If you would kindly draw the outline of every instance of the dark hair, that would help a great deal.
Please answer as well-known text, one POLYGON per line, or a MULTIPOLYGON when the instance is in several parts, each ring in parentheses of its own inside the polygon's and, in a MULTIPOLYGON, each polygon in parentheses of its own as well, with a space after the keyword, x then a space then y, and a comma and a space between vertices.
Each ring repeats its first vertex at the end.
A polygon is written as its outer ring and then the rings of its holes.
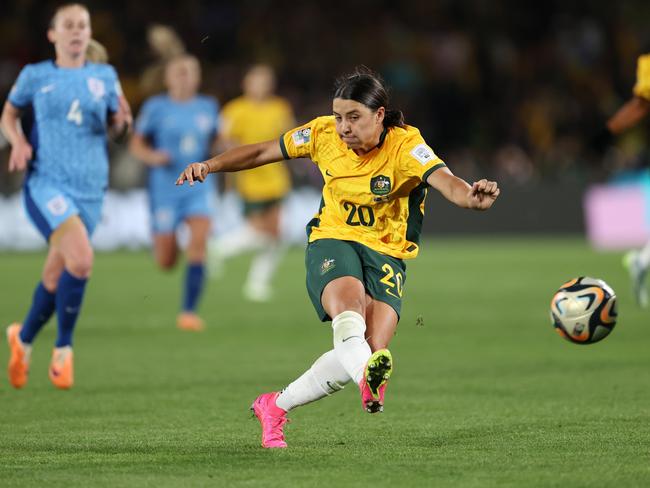
POLYGON ((382 78, 367 67, 363 66, 358 66, 353 73, 340 77, 335 81, 334 92, 334 98, 338 98, 357 101, 373 111, 377 110, 381 107, 385 107, 385 114, 383 122, 383 126, 387 128, 395 126, 400 127, 404 127, 405 123, 403 113, 399 110, 389 108, 389 97, 388 90, 382 78))

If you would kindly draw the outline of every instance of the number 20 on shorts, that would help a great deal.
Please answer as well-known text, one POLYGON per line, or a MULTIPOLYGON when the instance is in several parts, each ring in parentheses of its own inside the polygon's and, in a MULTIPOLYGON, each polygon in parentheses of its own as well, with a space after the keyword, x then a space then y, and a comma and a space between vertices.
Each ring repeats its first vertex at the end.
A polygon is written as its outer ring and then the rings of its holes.
POLYGON ((393 296, 396 298, 402 298, 403 290, 402 286, 403 282, 403 277, 401 272, 395 273, 391 265, 387 263, 382 266, 382 270, 387 274, 379 281, 383 284, 387 286, 386 291, 389 295, 393 296), (396 296, 394 292, 398 293, 396 296))

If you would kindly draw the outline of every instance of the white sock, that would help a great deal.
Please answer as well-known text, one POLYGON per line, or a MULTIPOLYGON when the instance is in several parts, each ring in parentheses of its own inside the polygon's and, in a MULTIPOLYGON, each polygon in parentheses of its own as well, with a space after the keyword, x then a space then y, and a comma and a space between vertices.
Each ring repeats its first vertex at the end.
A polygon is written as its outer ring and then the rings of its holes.
POLYGON ((638 259, 640 264, 645 271, 650 267, 650 240, 645 246, 638 251, 638 259))
POLYGON ((278 241, 274 241, 268 243, 266 248, 262 250, 254 257, 247 278, 246 287, 250 289, 257 289, 266 290, 270 288, 271 281, 276 270, 284 254, 286 249, 284 245, 278 241))
POLYGON ((371 349, 365 339, 366 324, 362 316, 356 312, 350 311, 344 311, 332 319, 334 349, 339 361, 350 377, 358 384, 362 378, 366 364, 371 355, 371 349))
POLYGON ((221 259, 226 259, 241 253, 256 249, 263 249, 268 243, 268 237, 258 231, 248 224, 244 224, 235 230, 226 234, 219 238, 211 242, 210 247, 215 249, 221 259))
POLYGON ((343 389, 345 384, 349 382, 350 378, 338 360, 334 350, 330 350, 324 354, 302 375, 282 390, 276 400, 276 405, 286 411, 288 411, 296 407, 310 403, 332 394, 343 389))

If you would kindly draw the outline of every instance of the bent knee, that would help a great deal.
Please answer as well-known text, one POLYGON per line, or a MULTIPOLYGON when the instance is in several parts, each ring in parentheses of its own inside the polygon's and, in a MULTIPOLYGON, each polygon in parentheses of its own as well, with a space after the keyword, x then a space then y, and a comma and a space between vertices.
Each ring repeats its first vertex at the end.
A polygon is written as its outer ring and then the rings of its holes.
POLYGON ((175 256, 157 256, 156 260, 158 265, 161 270, 166 271, 171 271, 175 267, 176 261, 175 256))
POLYGON ((58 282, 61 276, 63 269, 58 269, 56 270, 46 270, 43 272, 41 277, 43 285, 49 293, 54 293, 58 286, 58 282))
POLYGON ((72 258, 66 262, 65 266, 68 271, 75 276, 81 278, 87 278, 90 276, 94 262, 94 255, 91 249, 87 252, 81 253, 73 258, 72 258))

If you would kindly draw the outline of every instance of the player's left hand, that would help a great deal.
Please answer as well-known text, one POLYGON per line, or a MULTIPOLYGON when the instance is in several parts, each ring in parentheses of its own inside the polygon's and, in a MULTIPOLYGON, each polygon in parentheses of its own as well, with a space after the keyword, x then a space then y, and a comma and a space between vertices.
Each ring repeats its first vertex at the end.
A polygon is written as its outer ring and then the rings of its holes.
POLYGON ((474 182, 468 194, 469 208, 480 210, 485 210, 489 209, 500 194, 500 190, 496 182, 485 179, 482 179, 477 182, 474 182))

